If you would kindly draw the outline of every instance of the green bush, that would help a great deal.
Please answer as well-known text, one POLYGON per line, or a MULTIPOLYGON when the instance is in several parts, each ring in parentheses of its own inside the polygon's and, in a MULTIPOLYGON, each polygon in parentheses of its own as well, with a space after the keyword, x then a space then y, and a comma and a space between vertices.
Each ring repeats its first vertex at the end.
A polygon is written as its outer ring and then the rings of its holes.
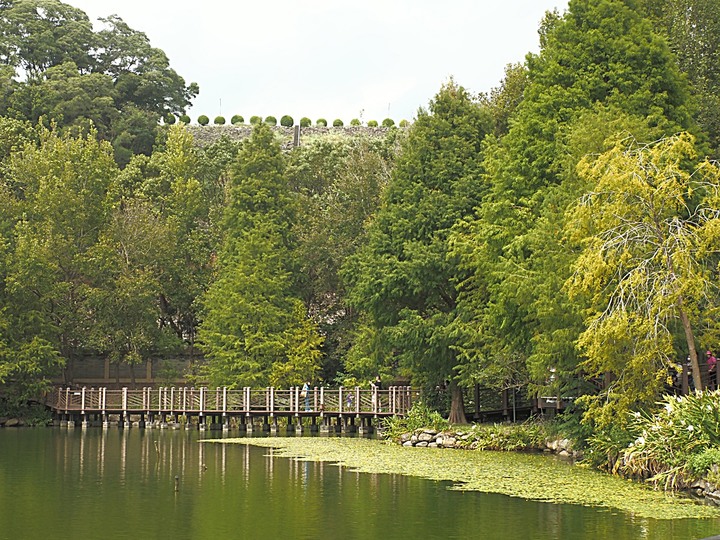
POLYGON ((294 120, 291 116, 287 115, 283 115, 285 116, 282 116, 280 121, 280 125, 286 127, 292 127, 294 124, 294 120))
POLYGON ((327 120, 323 118, 321 118, 316 121, 316 125, 322 127, 327 127, 327 120))
POLYGON ((538 450, 543 448, 550 431, 545 423, 531 420, 521 424, 511 424, 475 425, 470 429, 467 439, 457 445, 462 446, 468 446, 472 445, 476 448, 482 450, 511 451, 519 451, 538 450))
POLYGON ((276 126, 277 124, 277 119, 273 116, 267 116, 264 121, 265 124, 272 126, 276 126))
POLYGON ((221 116, 216 116, 214 120, 214 124, 217 125, 223 125, 227 122, 226 121, 225 117, 221 116))
POLYGON ((197 120, 199 125, 205 126, 209 124, 209 120, 208 116, 204 115, 200 115, 197 120))
POLYGON ((421 402, 416 402, 408 412, 407 416, 403 417, 389 417, 384 420, 385 436, 390 439, 396 440, 402 435, 416 430, 426 428, 441 431, 448 429, 450 426, 447 420, 442 417, 438 412, 431 409, 421 402))
POLYGON ((375 120, 371 120, 367 122, 367 126, 370 127, 378 127, 378 122, 375 120))
POLYGON ((354 118, 350 121, 350 125, 353 126, 360 126, 361 124, 360 120, 356 118, 354 118))
MULTIPOLYGON (((660 408, 653 414, 633 412, 625 432, 629 441, 617 450, 617 459, 609 460, 608 468, 629 478, 648 478, 657 485, 662 484, 666 490, 685 487, 695 479, 699 472, 720 461, 716 461, 720 453, 720 391, 710 392, 700 392, 683 397, 667 396, 660 403, 660 408)), ((589 440, 591 450, 597 454, 608 451, 612 438, 595 436, 589 440)))
POLYGON ((171 125, 175 124, 177 119, 175 115, 171 113, 167 113, 169 114, 164 115, 163 120, 166 125, 171 125))
POLYGON ((310 118, 306 117, 302 117, 300 120, 300 123, 299 123, 301 127, 310 127, 312 124, 312 122, 310 118))
POLYGON ((239 125, 244 123, 244 119, 243 116, 239 115, 233 115, 231 119, 231 124, 234 125, 239 125))
POLYGON ((250 124, 253 125, 257 125, 262 123, 262 119, 260 116, 254 115, 250 117, 250 124))
POLYGON ((404 119, 400 121, 399 126, 399 127, 404 128, 410 127, 409 126, 410 124, 408 120, 404 119))
POLYGON ((715 465, 720 465, 720 448, 715 447, 704 450, 702 453, 692 455, 688 462, 688 470, 696 477, 701 477, 712 471, 712 467, 715 465))
POLYGON ((333 122, 333 127, 343 127, 344 125, 343 121, 340 119, 335 119, 333 122))
POLYGON ((179 117, 180 122, 185 123, 183 124, 189 125, 191 122, 191 117, 186 114, 184 114, 179 117))
POLYGON ((393 120, 389 118, 385 118, 382 122, 382 126, 385 127, 393 127, 395 124, 394 120, 393 120))

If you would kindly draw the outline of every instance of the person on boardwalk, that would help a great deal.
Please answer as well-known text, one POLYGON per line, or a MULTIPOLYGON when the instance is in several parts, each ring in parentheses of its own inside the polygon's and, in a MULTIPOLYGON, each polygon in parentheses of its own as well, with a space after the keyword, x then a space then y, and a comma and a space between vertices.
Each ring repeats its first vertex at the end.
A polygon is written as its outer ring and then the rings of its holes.
POLYGON ((310 411, 310 385, 309 381, 306 381, 303 385, 300 396, 305 399, 304 400, 305 406, 305 411, 310 411))
POLYGON ((709 390, 715 390, 717 387, 717 360, 710 350, 706 351, 707 358, 708 378, 708 384, 707 386, 709 390))
POLYGON ((383 387, 382 382, 379 373, 374 380, 370 382, 373 392, 372 396, 373 408, 375 412, 380 412, 382 407, 381 399, 379 393, 383 387))

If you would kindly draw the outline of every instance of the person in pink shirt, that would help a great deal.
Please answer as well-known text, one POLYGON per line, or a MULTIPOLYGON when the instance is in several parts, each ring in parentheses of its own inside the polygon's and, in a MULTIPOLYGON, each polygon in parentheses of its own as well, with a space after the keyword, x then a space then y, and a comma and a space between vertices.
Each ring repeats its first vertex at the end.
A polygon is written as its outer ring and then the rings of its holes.
POLYGON ((717 372, 716 368, 717 364, 717 359, 709 349, 706 353, 707 358, 708 378, 708 390, 715 390, 717 387, 717 372))

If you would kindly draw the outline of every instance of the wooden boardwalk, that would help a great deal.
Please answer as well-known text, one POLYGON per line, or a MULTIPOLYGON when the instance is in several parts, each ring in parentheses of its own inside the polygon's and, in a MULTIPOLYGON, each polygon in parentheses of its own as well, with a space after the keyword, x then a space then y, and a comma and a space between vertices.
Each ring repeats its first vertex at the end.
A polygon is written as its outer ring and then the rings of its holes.
POLYGON ((301 388, 280 389, 269 387, 261 389, 245 388, 240 389, 171 387, 131 389, 85 388, 59 388, 49 394, 45 402, 63 426, 100 424, 107 427, 112 421, 123 427, 134 425, 141 427, 196 426, 200 429, 218 428, 229 429, 233 426, 245 431, 259 424, 263 430, 272 431, 278 429, 278 419, 283 418, 288 429, 302 430, 305 424, 312 430, 372 431, 373 422, 385 417, 404 416, 412 405, 414 393, 410 387, 393 386, 385 390, 354 388, 329 389, 324 387, 313 387, 305 398, 301 396, 301 388))

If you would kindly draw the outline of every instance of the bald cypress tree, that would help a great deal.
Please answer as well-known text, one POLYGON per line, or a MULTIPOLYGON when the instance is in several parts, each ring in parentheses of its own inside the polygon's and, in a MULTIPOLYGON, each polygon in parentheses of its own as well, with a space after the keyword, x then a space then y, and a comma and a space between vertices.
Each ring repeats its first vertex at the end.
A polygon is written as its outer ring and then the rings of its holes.
POLYGON ((460 220, 471 216, 484 191, 480 171, 482 159, 482 140, 492 127, 490 113, 478 104, 466 90, 451 81, 441 89, 427 110, 420 113, 401 149, 401 153, 369 233, 368 243, 345 264, 344 274, 350 288, 350 303, 366 316, 366 325, 361 335, 366 336, 355 345, 354 357, 368 355, 373 363, 388 371, 395 366, 411 374, 414 383, 435 387, 449 381, 452 398, 450 418, 455 422, 465 422, 461 390, 455 378, 458 362, 452 328, 456 312, 456 282, 458 278, 455 261, 448 257, 448 237, 453 226, 460 220))
POLYGON ((470 371, 502 372, 509 362, 522 362, 529 368, 534 391, 540 395, 577 394, 587 391, 578 375, 581 359, 575 345, 582 328, 581 300, 569 301, 563 287, 578 250, 563 232, 566 209, 581 197, 588 186, 576 173, 576 166, 584 155, 602 152, 617 134, 634 133, 639 140, 650 140, 693 126, 687 103, 689 92, 665 40, 654 32, 633 1, 614 0, 571 0, 565 16, 547 16, 541 31, 541 53, 527 57, 528 79, 522 101, 510 121, 508 133, 489 148, 485 165, 489 184, 488 193, 482 202, 478 219, 457 229, 453 245, 462 267, 471 277, 461 285, 459 308, 465 336, 477 336, 464 349, 470 371))
POLYGON ((285 385, 298 384, 314 376, 318 368, 319 350, 322 341, 315 327, 307 317, 303 303, 295 294, 292 258, 292 240, 293 204, 284 174, 285 160, 271 130, 263 123, 255 128, 251 138, 244 143, 233 169, 227 204, 223 219, 223 245, 218 257, 217 278, 204 297, 204 311, 197 338, 207 358, 204 373, 213 384, 235 387, 259 385, 285 385))

